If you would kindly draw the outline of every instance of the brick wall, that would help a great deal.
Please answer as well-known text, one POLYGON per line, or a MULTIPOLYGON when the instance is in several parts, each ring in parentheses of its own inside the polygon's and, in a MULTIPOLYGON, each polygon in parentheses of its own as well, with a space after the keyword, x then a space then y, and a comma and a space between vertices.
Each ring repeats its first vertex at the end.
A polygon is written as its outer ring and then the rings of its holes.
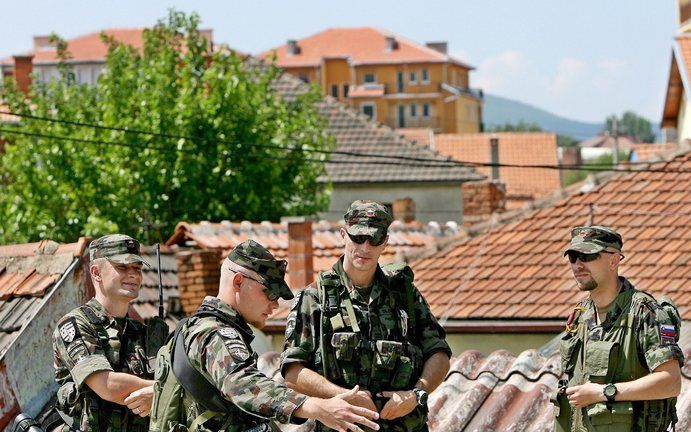
POLYGON ((28 56, 13 56, 14 62, 14 78, 16 82, 19 89, 24 93, 28 95, 31 84, 31 75, 33 66, 32 63, 33 55, 28 56))
POLYGON ((302 289, 314 281, 313 261, 312 224, 312 218, 298 217, 282 218, 288 225, 288 284, 294 290, 302 289))
POLYGON ((190 315, 196 311, 203 300, 205 296, 217 296, 220 277, 221 250, 206 250, 194 249, 177 252, 176 257, 177 262, 180 298, 181 305, 186 315, 190 315))
POLYGON ((506 185, 502 182, 496 181, 482 181, 478 182, 466 182, 462 184, 463 207, 463 225, 467 226, 488 220, 493 213, 498 212, 503 212, 505 208, 506 185))
POLYGON ((399 220, 403 222, 411 222, 415 220, 415 203, 412 198, 407 197, 403 198, 394 200, 392 204, 393 216, 395 220, 399 220))

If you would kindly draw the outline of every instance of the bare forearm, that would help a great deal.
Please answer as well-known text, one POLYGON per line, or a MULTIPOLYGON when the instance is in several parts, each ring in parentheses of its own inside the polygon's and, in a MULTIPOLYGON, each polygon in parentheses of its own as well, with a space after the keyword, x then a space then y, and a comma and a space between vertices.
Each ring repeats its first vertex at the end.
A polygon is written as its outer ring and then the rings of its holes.
POLYGON ((665 399, 678 396, 681 388, 681 376, 679 367, 677 361, 671 361, 657 367, 655 371, 650 374, 633 381, 620 383, 616 383, 618 393, 615 399, 620 400, 632 401, 665 399))
POLYGON ((152 386, 154 382, 149 380, 145 380, 134 375, 119 372, 105 371, 100 371, 91 375, 85 380, 85 384, 95 392, 100 397, 105 400, 123 405, 125 405, 124 400, 133 392, 148 386, 152 386))
POLYGON ((312 370, 298 363, 294 363, 287 366, 284 379, 287 386, 305 395, 322 398, 330 398, 342 393, 347 390, 329 381, 325 378, 312 370))
POLYGON ((449 358, 445 352, 439 351, 432 355, 425 363, 422 374, 415 386, 430 393, 436 389, 444 380, 449 370, 450 366, 449 358))

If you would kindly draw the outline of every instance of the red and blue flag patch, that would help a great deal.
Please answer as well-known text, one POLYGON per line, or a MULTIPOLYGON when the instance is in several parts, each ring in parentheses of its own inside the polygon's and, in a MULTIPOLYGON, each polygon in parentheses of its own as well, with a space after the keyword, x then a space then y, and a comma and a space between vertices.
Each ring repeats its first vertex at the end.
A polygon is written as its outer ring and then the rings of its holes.
POLYGON ((669 343, 674 343, 676 339, 677 333, 675 327, 671 325, 667 325, 663 324, 664 325, 660 325, 660 334, 662 342, 669 343))

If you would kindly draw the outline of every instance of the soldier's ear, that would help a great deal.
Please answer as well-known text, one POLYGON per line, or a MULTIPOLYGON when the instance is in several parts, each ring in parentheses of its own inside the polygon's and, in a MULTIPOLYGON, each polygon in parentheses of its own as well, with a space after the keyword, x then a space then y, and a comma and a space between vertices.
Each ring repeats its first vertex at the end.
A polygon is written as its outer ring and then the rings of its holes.
POLYGON ((102 280, 101 270, 99 266, 95 264, 92 263, 89 267, 89 271, 91 276, 94 281, 101 282, 102 280))
POLYGON ((238 273, 234 273, 231 282, 233 287, 236 292, 239 292, 242 288, 242 281, 244 280, 244 276, 242 274, 238 273))

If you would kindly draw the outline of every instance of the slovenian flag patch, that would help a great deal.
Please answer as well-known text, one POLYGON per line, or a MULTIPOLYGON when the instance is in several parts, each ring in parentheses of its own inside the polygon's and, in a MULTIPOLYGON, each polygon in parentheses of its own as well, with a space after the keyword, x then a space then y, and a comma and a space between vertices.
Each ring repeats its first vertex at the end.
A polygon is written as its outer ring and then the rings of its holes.
POLYGON ((676 331, 674 326, 670 325, 660 325, 660 334, 663 339, 672 340, 676 339, 676 331))

